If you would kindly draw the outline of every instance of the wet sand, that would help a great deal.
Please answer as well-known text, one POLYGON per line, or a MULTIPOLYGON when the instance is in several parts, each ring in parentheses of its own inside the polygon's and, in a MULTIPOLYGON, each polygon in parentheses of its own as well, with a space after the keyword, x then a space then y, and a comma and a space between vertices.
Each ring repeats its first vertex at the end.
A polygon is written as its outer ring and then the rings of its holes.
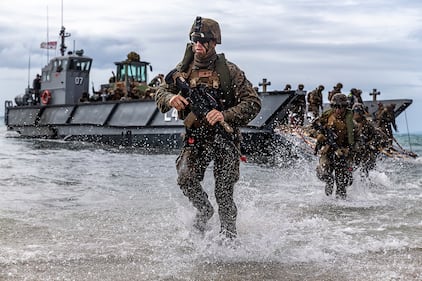
POLYGON ((164 274, 160 269, 160 261, 153 262, 136 256, 121 257, 113 256, 97 257, 92 259, 36 261, 14 263, 2 266, 0 280, 16 281, 21 280, 35 281, 42 280, 75 280, 84 281, 101 280, 106 281, 110 280, 181 281, 229 281, 283 280, 298 281, 310 280, 317 281, 349 281, 354 280, 358 281, 405 280, 413 281, 422 280, 422 249, 417 250, 405 250, 393 253, 375 253, 371 255, 349 257, 350 261, 344 260, 336 260, 329 263, 304 263, 288 264, 261 262, 207 263, 199 263, 183 269, 175 268, 173 273, 168 272, 164 274), (391 264, 388 270, 384 269, 386 264, 391 264))

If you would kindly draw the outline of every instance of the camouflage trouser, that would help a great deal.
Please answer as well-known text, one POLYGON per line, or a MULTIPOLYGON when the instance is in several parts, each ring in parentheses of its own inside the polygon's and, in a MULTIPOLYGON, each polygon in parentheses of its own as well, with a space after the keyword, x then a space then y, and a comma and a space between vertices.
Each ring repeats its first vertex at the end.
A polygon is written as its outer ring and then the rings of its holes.
POLYGON ((362 176, 368 177, 369 173, 369 171, 374 169, 376 165, 376 161, 378 153, 378 151, 367 149, 361 146, 356 151, 354 155, 354 164, 356 168, 356 169, 360 169, 362 176))
POLYGON ((322 154, 319 160, 319 163, 316 169, 317 175, 318 178, 326 183, 325 190, 326 195, 329 196, 332 194, 334 186, 334 181, 336 184, 336 194, 338 197, 345 198, 346 196, 346 187, 351 185, 353 181, 352 171, 349 168, 350 166, 347 160, 343 159, 339 159, 333 154, 322 154))
POLYGON ((235 144, 222 138, 217 137, 213 142, 203 143, 199 141, 194 145, 184 147, 176 162, 176 166, 178 174, 178 183, 184 195, 188 197, 194 207, 198 210, 196 218, 195 225, 198 229, 203 230, 205 224, 212 216, 214 211, 207 194, 203 189, 200 182, 204 179, 205 171, 211 161, 214 161, 215 195, 218 206, 218 210, 222 232, 229 232, 236 235, 236 225, 237 209, 233 197, 234 186, 239 178, 239 155, 237 151, 234 147, 235 144))
POLYGON ((319 105, 309 104, 308 107, 308 115, 310 112, 312 116, 311 117, 312 120, 317 119, 315 118, 319 117, 320 113, 319 109, 319 105))

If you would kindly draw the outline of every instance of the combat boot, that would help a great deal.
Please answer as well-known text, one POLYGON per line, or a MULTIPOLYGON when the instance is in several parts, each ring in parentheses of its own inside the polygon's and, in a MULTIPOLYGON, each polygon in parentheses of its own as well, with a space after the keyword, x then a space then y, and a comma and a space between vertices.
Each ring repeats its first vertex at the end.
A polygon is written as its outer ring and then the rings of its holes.
POLYGON ((337 186, 336 194, 336 198, 345 199, 346 199, 346 187, 344 186, 337 186))
POLYGON ((237 237, 236 222, 232 220, 228 222, 226 221, 222 221, 221 224, 220 234, 222 234, 222 235, 226 237, 224 238, 233 239, 237 237))
POLYGON ((203 206, 199 211, 198 209, 197 213, 196 213, 193 225, 194 228, 201 232, 204 232, 207 222, 210 220, 214 213, 214 209, 213 208, 211 205, 205 205, 207 206, 203 206))
POLYGON ((231 240, 236 238, 237 236, 237 231, 232 229, 232 230, 225 229, 221 229, 220 234, 221 234, 226 238, 231 240))

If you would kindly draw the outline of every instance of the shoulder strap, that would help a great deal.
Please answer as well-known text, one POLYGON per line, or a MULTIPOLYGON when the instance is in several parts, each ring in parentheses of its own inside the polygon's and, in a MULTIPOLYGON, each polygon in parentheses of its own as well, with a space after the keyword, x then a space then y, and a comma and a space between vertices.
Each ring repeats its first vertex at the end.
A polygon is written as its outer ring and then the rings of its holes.
POLYGON ((184 56, 181 62, 176 66, 177 71, 182 72, 187 72, 194 58, 194 53, 192 49, 192 43, 187 43, 187 45, 185 51, 184 56))
POLYGON ((216 71, 220 77, 221 89, 222 89, 224 93, 226 93, 230 92, 231 88, 231 82, 229 69, 227 64, 227 60, 225 58, 224 53, 220 53, 222 54, 218 54, 218 58, 216 62, 216 71))
POLYGON ((348 142, 351 146, 352 145, 354 144, 354 126, 353 117, 353 113, 351 110, 347 109, 346 118, 346 123, 348 135, 348 142))
POLYGON ((327 110, 322 113, 320 119, 324 124, 328 122, 327 121, 330 115, 331 115, 333 111, 331 108, 327 110))

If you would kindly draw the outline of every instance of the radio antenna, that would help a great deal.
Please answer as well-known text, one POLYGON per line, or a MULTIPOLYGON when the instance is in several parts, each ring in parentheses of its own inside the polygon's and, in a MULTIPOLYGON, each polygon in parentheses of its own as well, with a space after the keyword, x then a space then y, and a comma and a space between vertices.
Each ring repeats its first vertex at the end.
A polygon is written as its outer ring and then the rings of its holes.
POLYGON ((46 37, 47 46, 46 50, 47 56, 47 64, 49 61, 49 50, 48 46, 49 38, 49 20, 48 5, 46 8, 47 17, 46 15, 46 35, 47 39, 46 37))
POLYGON ((29 52, 28 65, 28 88, 30 88, 30 75, 31 59, 31 54, 30 56, 31 51, 29 52))
POLYGON ((61 2, 61 26, 63 26, 63 0, 61 2))
POLYGON ((61 20, 62 26, 59 34, 61 38, 60 51, 62 56, 64 56, 65 52, 67 48, 67 46, 65 44, 65 39, 66 37, 70 37, 72 35, 69 33, 65 32, 65 28, 63 24, 63 0, 60 2, 62 3, 61 8, 61 20))

